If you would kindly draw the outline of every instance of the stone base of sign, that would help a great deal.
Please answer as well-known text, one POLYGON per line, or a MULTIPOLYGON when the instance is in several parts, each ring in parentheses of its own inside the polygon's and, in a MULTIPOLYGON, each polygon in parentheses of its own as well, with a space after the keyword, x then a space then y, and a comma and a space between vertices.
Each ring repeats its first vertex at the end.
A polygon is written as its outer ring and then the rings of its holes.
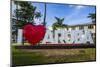
POLYGON ((83 48, 96 48, 96 45, 92 44, 87 45, 85 44, 78 44, 72 45, 67 44, 63 45, 62 46, 60 45, 48 45, 44 46, 36 45, 38 46, 26 45, 22 45, 18 46, 20 45, 14 47, 17 49, 71 49, 80 48, 78 49, 83 48))

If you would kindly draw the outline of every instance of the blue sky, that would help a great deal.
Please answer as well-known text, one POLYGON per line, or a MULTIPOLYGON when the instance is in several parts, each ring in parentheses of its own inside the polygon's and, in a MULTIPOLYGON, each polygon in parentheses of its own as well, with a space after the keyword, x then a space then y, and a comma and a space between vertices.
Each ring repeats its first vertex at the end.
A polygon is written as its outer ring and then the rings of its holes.
MULTIPOLYGON (((46 18, 47 26, 52 26, 52 24, 56 21, 55 18, 55 17, 64 18, 64 22, 62 23, 70 25, 79 24, 90 23, 91 21, 91 19, 86 17, 89 15, 87 14, 91 13, 95 13, 95 6, 78 5, 64 4, 60 4, 50 3, 45 4, 47 5, 47 14, 46 12, 47 17, 46 18)), ((32 5, 37 7, 36 11, 37 11, 41 12, 42 16, 41 18, 41 22, 43 22, 44 12, 44 3, 34 3, 33 1, 32 5)), ((13 6, 12 10, 14 8, 13 6)))
MULTIPOLYGON (((46 17, 47 26, 51 26, 56 20, 55 21, 55 16, 60 18, 64 18, 64 22, 62 23, 71 25, 75 24, 79 24, 90 23, 91 21, 91 19, 87 18, 88 14, 91 13, 95 13, 95 6, 77 5, 65 4, 61 4, 47 3, 47 19, 46 17)), ((42 20, 44 16, 44 3, 33 3, 32 5, 37 7, 37 11, 40 11, 42 14, 42 20)))

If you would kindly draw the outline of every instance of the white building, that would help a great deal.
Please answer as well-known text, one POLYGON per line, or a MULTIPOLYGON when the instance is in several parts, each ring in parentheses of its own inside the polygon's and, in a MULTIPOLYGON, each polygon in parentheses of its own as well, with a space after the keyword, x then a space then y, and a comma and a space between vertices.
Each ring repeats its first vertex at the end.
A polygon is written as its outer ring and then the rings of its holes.
MULTIPOLYGON (((67 31, 77 30, 90 31, 91 35, 95 44, 96 40, 95 42, 96 38, 96 24, 94 23, 86 23, 88 24, 83 24, 71 25, 66 26, 64 29, 69 30, 67 31)), ((56 29, 61 29, 59 28, 58 28, 56 29)))

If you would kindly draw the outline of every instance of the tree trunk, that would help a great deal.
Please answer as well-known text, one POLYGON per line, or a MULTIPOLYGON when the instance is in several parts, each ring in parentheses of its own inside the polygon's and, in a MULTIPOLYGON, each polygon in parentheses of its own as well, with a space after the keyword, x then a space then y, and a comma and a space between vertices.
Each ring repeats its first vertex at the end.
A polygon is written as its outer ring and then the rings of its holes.
POLYGON ((43 23, 45 27, 46 25, 46 3, 44 3, 44 9, 45 7, 44 14, 44 23, 43 23))

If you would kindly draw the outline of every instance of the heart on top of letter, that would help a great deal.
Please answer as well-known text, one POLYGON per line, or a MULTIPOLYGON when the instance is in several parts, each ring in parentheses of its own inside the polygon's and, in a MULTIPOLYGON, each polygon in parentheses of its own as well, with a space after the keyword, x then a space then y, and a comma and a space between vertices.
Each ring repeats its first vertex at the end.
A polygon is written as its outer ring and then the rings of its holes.
POLYGON ((29 23, 25 25, 23 29, 23 33, 24 37, 31 45, 35 45, 41 41, 44 37, 46 32, 46 27, 43 25, 34 25, 30 23, 29 23))

